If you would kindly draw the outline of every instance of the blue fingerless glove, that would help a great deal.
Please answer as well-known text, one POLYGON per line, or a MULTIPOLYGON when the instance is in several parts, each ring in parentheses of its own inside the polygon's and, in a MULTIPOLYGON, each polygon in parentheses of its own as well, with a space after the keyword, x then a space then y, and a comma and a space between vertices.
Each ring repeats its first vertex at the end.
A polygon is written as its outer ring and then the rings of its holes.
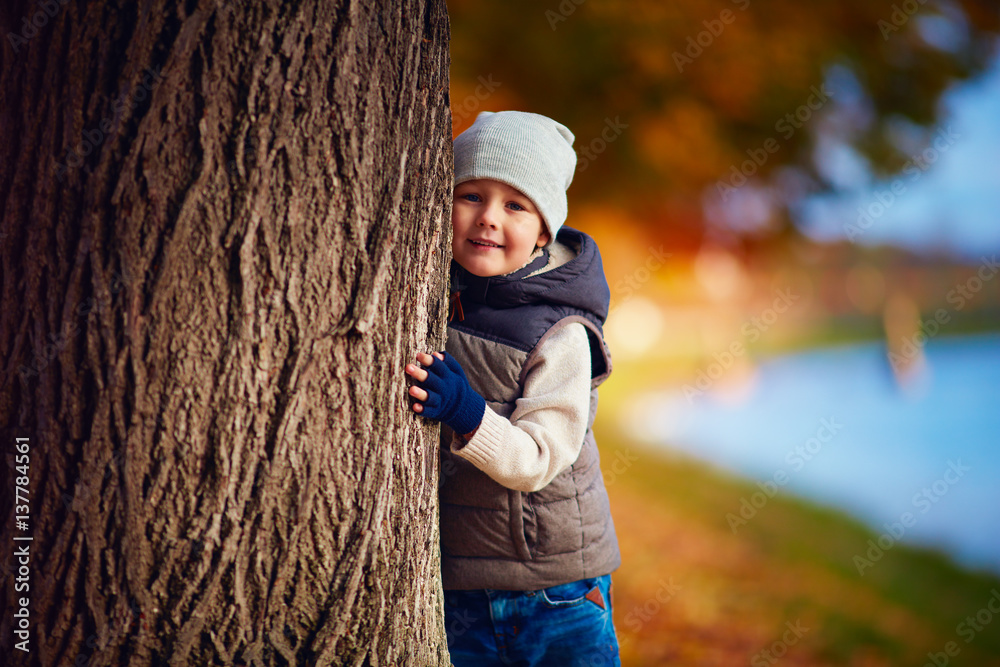
POLYGON ((475 430, 481 423, 485 410, 485 399, 472 389, 461 366, 452 356, 444 352, 444 361, 435 358, 430 366, 425 367, 429 377, 418 385, 428 393, 427 399, 422 402, 423 406, 422 416, 443 422, 459 435, 465 435, 475 430))

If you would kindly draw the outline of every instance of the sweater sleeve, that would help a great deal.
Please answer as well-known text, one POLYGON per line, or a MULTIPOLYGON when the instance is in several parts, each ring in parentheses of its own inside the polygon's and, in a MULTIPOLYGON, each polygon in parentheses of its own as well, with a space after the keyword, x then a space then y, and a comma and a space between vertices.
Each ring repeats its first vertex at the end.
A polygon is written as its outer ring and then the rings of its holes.
POLYGON ((527 369, 522 397, 516 400, 516 407, 508 420, 487 406, 482 422, 472 438, 465 444, 459 436, 453 439, 449 447, 504 487, 527 492, 538 491, 575 461, 580 452, 585 434, 590 406, 591 359, 588 334, 581 323, 571 323, 556 331, 541 345, 527 369))

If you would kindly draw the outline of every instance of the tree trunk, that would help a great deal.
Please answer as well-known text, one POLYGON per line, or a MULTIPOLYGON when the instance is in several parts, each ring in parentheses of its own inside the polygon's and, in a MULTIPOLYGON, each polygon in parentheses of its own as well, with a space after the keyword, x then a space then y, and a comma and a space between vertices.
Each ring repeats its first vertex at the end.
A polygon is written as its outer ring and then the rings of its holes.
POLYGON ((0 209, 0 422, 5 473, 1 490, 4 612, 0 628, 4 664, 77 665, 448 665, 439 574, 437 428, 409 412, 403 366, 418 351, 443 348, 451 181, 447 14, 442 0, 214 2, 24 0, 4 3, 1 94, 0 209), (29 640, 15 633, 28 613, 29 640))

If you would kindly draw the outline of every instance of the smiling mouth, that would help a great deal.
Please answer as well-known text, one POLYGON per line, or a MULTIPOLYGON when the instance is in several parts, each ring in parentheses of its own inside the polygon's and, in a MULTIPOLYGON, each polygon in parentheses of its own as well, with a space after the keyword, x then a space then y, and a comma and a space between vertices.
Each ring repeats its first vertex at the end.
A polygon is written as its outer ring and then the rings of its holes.
POLYGON ((502 248, 503 246, 493 243, 492 242, 475 240, 470 239, 469 241, 474 244, 481 247, 490 248, 502 248))

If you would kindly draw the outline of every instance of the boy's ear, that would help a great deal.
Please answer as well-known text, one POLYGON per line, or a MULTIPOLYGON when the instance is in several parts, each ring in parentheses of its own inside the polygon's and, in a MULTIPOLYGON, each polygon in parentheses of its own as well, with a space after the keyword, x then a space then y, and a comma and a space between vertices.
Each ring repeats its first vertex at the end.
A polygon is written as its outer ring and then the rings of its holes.
POLYGON ((536 242, 536 247, 540 248, 548 244, 551 239, 551 236, 543 222, 542 228, 539 234, 538 238, 536 242))

